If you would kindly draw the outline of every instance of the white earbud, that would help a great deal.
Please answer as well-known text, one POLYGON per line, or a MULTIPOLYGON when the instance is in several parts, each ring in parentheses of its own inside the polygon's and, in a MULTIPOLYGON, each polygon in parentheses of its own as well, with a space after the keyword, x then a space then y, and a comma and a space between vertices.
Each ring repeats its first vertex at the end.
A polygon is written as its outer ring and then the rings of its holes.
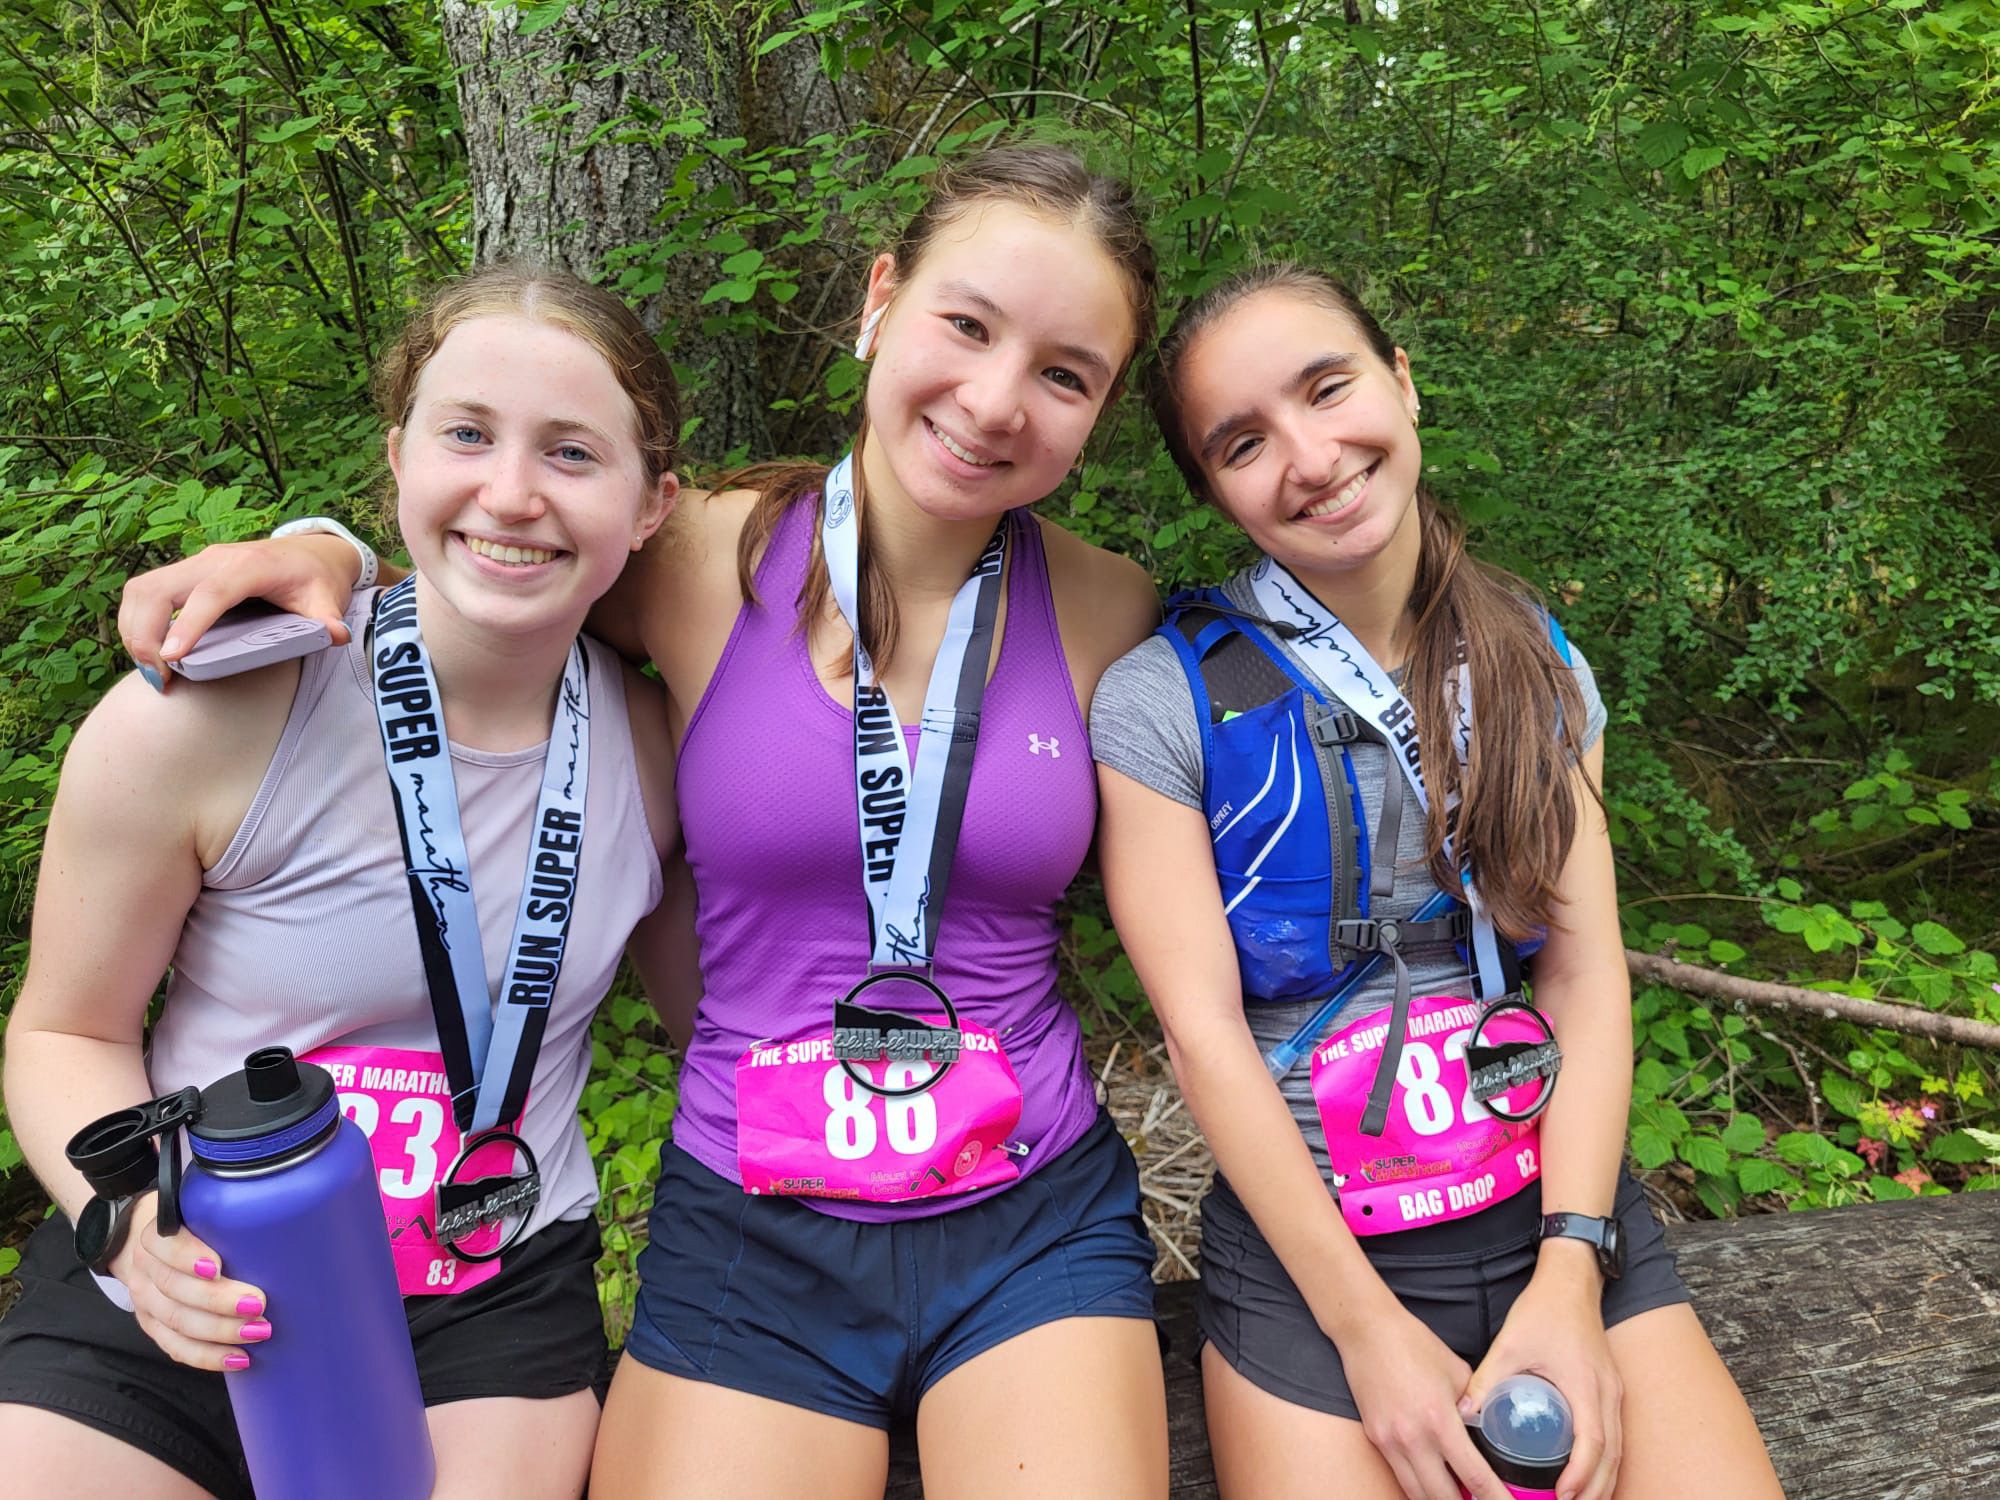
POLYGON ((872 356, 875 332, 886 310, 887 303, 883 303, 866 317, 861 327, 854 349, 855 358, 866 361, 872 356))

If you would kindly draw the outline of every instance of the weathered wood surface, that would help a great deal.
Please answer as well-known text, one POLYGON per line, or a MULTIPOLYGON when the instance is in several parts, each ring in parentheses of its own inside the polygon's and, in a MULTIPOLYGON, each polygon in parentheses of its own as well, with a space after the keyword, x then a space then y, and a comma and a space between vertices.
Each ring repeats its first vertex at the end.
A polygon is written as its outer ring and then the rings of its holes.
MULTIPOLYGON (((1982 1500, 2000 1496, 2000 1194, 1973 1195, 1670 1227, 1669 1239, 1703 1322, 1749 1400, 1791 1500, 1982 1500)), ((1160 1287, 1160 1315, 1171 1342, 1168 1361, 1173 1500, 1217 1500, 1201 1412, 1190 1283, 1160 1287)), ((922 1492, 909 1434, 899 1434, 887 1500, 918 1500, 922 1492)))

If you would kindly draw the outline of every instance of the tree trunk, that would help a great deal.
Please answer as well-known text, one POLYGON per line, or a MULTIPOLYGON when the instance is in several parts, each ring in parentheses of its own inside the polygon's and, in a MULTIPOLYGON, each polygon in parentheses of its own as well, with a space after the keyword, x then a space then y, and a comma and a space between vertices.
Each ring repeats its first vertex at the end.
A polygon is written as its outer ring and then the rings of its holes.
MULTIPOLYGON (((704 109, 714 137, 740 136, 741 37, 702 23, 702 7, 637 0, 579 0, 553 25, 524 36, 519 6, 475 0, 444 0, 440 23, 456 72, 473 190, 476 263, 514 257, 553 264, 591 278, 601 273, 606 253, 659 238, 651 221, 683 166, 679 140, 624 142, 600 128, 638 112, 678 119, 693 105, 704 109)), ((769 452, 766 407, 753 341, 746 337, 700 331, 700 298, 722 276, 715 255, 681 254, 669 262, 666 285, 639 305, 647 327, 668 332, 675 361, 696 371, 691 406, 703 419, 694 444, 710 460, 739 448, 758 458, 769 452)), ((715 164, 697 157, 695 184, 706 189, 719 177, 715 164)))

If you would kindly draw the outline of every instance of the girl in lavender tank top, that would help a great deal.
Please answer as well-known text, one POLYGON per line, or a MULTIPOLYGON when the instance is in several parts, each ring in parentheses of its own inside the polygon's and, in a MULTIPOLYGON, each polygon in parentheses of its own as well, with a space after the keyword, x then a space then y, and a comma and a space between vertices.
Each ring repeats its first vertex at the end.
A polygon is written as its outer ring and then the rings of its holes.
MULTIPOLYGON (((412 580, 329 620, 344 647, 164 693, 128 677, 93 710, 71 745, 46 840, 27 975, 7 1031, 6 1106, 26 1159, 68 1217, 90 1196, 62 1149, 75 1130, 105 1113, 236 1070, 248 1050, 281 1044, 331 1070, 347 1111, 370 1136, 437 1456, 437 1496, 580 1494, 592 1452, 606 1349, 595 1289, 595 1179, 575 1113, 589 1063, 589 1023, 636 925, 662 900, 664 860, 678 844, 666 702, 636 673, 580 634, 585 615, 671 508, 680 413, 671 368, 639 321, 612 296, 562 274, 497 267, 440 290, 389 352, 380 381, 401 531, 418 568, 412 580), (501 1123, 535 1153, 542 1196, 495 1259, 465 1260, 452 1248, 489 1249, 432 1224, 439 1174, 458 1160, 476 1174, 514 1171, 512 1147, 474 1143, 487 1127, 453 1107, 465 1080, 439 1050, 445 1014, 427 981, 426 920, 439 946, 481 949, 487 988, 467 986, 448 1014, 468 1032, 513 1005, 534 1011, 521 1047, 461 1048, 507 1085, 501 1123), (422 763, 426 854, 405 846, 391 787, 399 759, 422 763), (543 921, 561 924, 553 965, 510 959, 543 921), (148 1052, 141 1040, 150 998, 169 964, 174 970, 148 1052), (454 869, 415 906, 413 873, 454 869)), ((285 1339, 287 1311, 190 1233, 160 1236, 145 1193, 87 1274, 62 1214, 34 1234, 20 1269, 23 1295, 0 1328, 0 1449, 20 1493, 250 1494, 222 1372, 253 1371, 264 1339, 285 1339)))
MULTIPOLYGON (((1145 572, 1028 513, 1062 483, 1152 323, 1154 260, 1129 191, 1057 147, 992 149, 946 169, 899 242, 872 265, 856 351, 872 361, 861 431, 836 467, 762 466, 733 489, 684 504, 590 621, 608 641, 659 666, 676 740, 705 986, 697 1009, 667 1015, 688 1042, 674 1141, 664 1152, 632 1335, 607 1402, 590 1484, 593 1496, 879 1497, 892 1417, 916 1414, 928 1493, 949 1498, 1028 1472, 1044 1492, 1148 1500, 1168 1488, 1164 1380, 1151 1318, 1150 1248, 1130 1152, 1095 1105, 1077 1022, 1055 989, 1056 903, 1089 848, 1096 811, 1085 721, 1098 675, 1153 627, 1158 604, 1145 572)), ((338 591, 353 569, 284 542, 280 575, 298 589, 338 591)))

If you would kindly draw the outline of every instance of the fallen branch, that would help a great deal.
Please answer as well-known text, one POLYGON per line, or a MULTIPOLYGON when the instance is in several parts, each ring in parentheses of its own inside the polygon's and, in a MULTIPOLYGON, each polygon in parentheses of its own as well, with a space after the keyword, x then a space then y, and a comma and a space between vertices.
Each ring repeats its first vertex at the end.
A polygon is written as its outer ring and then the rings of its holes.
POLYGON ((2000 1051, 2000 1025, 1928 1011, 1911 1006, 1866 1000, 1792 985, 1743 978, 1629 949, 1625 950, 1628 967, 1635 976, 1693 994, 1809 1013, 1934 1040, 2000 1051))

